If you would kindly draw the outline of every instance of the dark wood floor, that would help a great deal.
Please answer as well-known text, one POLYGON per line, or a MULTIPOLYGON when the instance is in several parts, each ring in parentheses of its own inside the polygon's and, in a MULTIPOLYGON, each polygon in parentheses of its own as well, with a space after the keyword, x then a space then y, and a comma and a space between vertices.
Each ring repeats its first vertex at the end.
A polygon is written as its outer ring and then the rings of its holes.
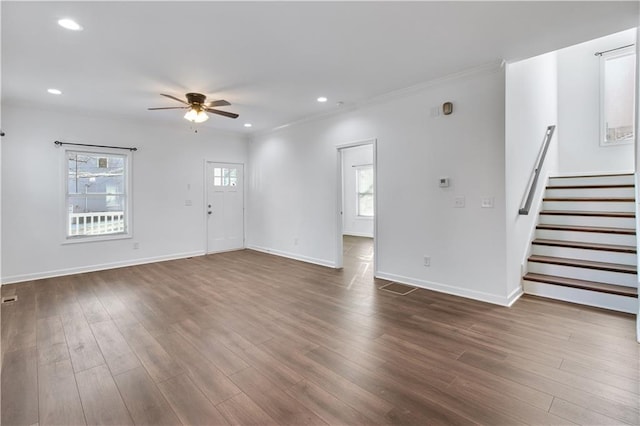
POLYGON ((150 424, 257 425, 485 424, 490 425, 543 424, 639 424, 639 347, 634 338, 635 317, 525 296, 510 309, 422 290, 403 296, 377 289, 386 282, 372 279, 372 251, 370 239, 347 238, 345 242, 345 270, 338 271, 252 251, 242 251, 4 286, 2 296, 18 294, 17 302, 2 305, 2 425, 150 424))

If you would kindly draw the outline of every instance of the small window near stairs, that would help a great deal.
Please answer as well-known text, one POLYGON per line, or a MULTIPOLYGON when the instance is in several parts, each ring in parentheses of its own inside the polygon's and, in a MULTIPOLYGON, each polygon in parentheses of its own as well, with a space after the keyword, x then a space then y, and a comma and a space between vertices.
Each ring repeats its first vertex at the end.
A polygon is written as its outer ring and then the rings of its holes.
POLYGON ((601 104, 600 108, 601 114, 601 145, 607 146, 632 143, 634 139, 635 91, 635 76, 636 56, 634 46, 626 49, 600 55, 601 67, 601 85, 600 92, 601 104))

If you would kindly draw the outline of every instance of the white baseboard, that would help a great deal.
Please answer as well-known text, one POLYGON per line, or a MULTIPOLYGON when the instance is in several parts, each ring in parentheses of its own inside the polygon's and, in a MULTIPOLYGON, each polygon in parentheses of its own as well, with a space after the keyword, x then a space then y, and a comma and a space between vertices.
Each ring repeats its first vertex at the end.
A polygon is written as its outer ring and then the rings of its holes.
POLYGON ((519 286, 515 289, 508 295, 507 300, 507 306, 510 307, 521 297, 524 293, 522 286, 519 286))
POLYGON ((252 250, 269 254, 271 254, 287 258, 328 267, 335 268, 335 262, 327 260, 310 257, 295 253, 292 253, 274 249, 257 246, 254 245, 250 245, 245 248, 252 250))
POLYGON ((101 264, 92 265, 48 271, 27 274, 8 276, 2 278, 2 285, 22 282, 68 275, 91 272, 152 263, 186 258, 190 257, 201 256, 205 254, 203 251, 193 251, 195 252, 180 253, 176 254, 152 257, 101 264))
POLYGON ((422 288, 452 295, 490 303, 502 306, 509 306, 516 301, 520 295, 515 291, 508 297, 457 287, 440 283, 433 282, 382 272, 377 272, 376 277, 414 286, 422 288))

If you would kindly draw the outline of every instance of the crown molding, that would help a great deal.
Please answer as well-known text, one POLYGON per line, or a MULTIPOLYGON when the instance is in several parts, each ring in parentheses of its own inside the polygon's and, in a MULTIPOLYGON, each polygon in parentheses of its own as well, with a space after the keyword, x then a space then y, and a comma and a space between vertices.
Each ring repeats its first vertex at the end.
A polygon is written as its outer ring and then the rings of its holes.
POLYGON ((418 84, 395 90, 357 102, 351 103, 347 103, 335 110, 311 115, 265 130, 255 132, 251 134, 252 138, 259 136, 264 136, 286 128, 310 122, 319 121, 331 117, 340 115, 367 107, 391 101, 397 99, 404 98, 453 81, 457 81, 480 75, 494 73, 503 70, 505 65, 505 60, 498 60, 467 69, 441 77, 429 80, 418 84))

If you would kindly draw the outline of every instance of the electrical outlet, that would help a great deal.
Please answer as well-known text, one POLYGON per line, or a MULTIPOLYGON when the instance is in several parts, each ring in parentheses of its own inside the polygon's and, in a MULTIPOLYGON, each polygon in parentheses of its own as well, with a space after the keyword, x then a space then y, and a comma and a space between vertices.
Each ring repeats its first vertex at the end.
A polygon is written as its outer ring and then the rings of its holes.
POLYGON ((192 206, 192 200, 185 200, 185 206, 192 206))
POLYGON ((494 201, 493 197, 483 197, 481 200, 481 208, 493 208, 494 206, 494 201))
POLYGON ((299 242, 299 239, 298 238, 294 238, 294 246, 297 246, 299 242))
POLYGON ((133 249, 139 249, 139 244, 138 242, 134 242, 133 245, 133 249))
POLYGON ((459 196, 454 198, 454 207, 457 208, 464 208, 465 206, 465 197, 461 196, 459 196))
POLYGON ((424 256, 424 261, 423 259, 424 266, 430 266, 431 259, 430 256, 424 256))

